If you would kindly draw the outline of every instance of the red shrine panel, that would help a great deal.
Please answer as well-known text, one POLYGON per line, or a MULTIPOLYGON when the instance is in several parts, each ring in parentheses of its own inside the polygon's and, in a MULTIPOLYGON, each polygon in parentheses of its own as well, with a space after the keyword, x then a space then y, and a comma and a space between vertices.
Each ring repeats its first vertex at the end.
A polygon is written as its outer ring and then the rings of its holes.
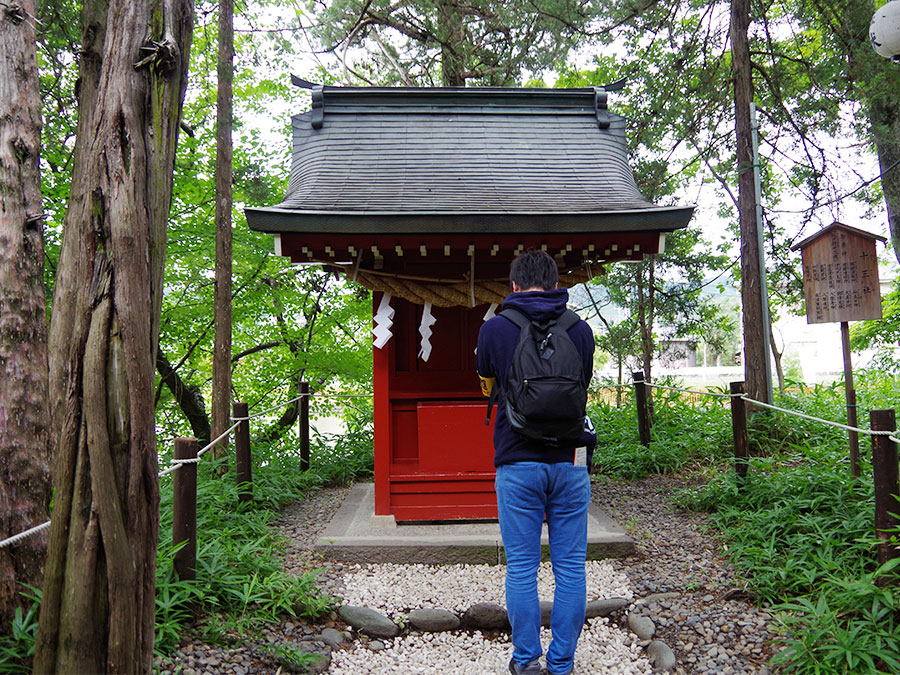
MULTIPOLYGON (((434 307, 430 358, 426 361, 419 357, 421 338, 418 331, 424 307, 393 297, 390 304, 395 310, 392 328, 393 337, 383 348, 374 350, 375 420, 375 471, 376 515, 393 514, 398 521, 496 518, 492 437, 493 425, 485 426, 486 402, 481 395, 475 368, 475 350, 478 332, 488 307, 434 307)), ((374 308, 381 302, 381 294, 375 293, 374 308)))

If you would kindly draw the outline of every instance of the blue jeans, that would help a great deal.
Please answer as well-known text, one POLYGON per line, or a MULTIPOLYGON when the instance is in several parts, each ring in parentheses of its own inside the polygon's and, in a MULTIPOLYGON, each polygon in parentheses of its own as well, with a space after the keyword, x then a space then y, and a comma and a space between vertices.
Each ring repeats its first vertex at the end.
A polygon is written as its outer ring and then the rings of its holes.
POLYGON ((590 496, 590 483, 586 467, 565 463, 519 462, 498 467, 495 481, 500 527, 507 560, 506 593, 507 610, 512 628, 513 658, 522 666, 541 656, 539 599, 537 589, 537 575, 541 554, 541 531, 544 514, 547 518, 551 560, 555 584, 551 624, 552 640, 547 651, 546 663, 550 674, 565 674, 572 670, 574 653, 585 619, 586 593, 585 564, 587 545, 587 513, 590 496))

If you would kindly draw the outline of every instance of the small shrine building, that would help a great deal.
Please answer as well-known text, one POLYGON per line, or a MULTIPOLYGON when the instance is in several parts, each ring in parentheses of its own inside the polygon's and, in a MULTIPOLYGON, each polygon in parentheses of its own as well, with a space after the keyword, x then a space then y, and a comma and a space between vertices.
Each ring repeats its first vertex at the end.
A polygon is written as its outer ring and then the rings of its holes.
POLYGON ((246 209, 250 228, 275 235, 275 252, 302 263, 318 262, 373 290, 374 329, 375 514, 405 522, 496 518, 492 437, 475 370, 475 349, 479 328, 509 293, 508 268, 515 255, 528 247, 543 248, 559 262, 561 286, 570 287, 601 273, 604 265, 662 252, 667 234, 688 224, 694 207, 652 205, 641 196, 628 163, 624 119, 608 110, 605 89, 356 88, 314 85, 294 78, 294 83, 312 89, 312 110, 292 117, 293 155, 287 195, 278 206, 246 209))

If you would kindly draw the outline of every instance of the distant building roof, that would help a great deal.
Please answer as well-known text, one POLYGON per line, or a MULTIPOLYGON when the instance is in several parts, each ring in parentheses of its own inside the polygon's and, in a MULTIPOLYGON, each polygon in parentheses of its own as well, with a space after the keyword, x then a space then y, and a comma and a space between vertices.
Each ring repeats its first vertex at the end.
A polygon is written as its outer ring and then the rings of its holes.
POLYGON ((287 195, 278 206, 246 209, 250 228, 267 232, 455 234, 481 233, 670 231, 687 226, 694 207, 652 205, 639 192, 627 160, 624 118, 607 111, 604 89, 348 88, 314 85, 312 110, 293 117, 293 157, 287 195))

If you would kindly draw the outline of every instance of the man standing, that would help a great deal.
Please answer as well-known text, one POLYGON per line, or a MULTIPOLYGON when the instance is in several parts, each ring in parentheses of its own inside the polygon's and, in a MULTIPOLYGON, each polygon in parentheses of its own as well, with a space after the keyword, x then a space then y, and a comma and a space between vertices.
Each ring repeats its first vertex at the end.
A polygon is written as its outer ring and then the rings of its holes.
MULTIPOLYGON (((499 394, 494 436, 497 498, 500 527, 507 560, 506 599, 514 650, 508 669, 514 674, 539 675, 542 650, 540 635, 541 614, 537 589, 537 573, 540 562, 542 521, 547 520, 555 590, 551 620, 552 639, 545 658, 550 675, 565 675, 572 672, 574 653, 585 618, 586 596, 585 565, 587 542, 587 511, 590 498, 590 483, 583 449, 576 453, 577 440, 554 443, 535 439, 514 430, 507 413, 508 377, 522 329, 502 313, 483 324, 478 338, 477 367, 488 394, 496 378, 499 394)), ((503 310, 513 309, 537 325, 551 325, 567 313, 568 290, 558 288, 558 270, 554 259, 542 250, 528 250, 516 257, 509 272, 513 293, 503 302, 503 310)), ((584 389, 591 378, 594 346, 593 336, 588 324, 579 320, 566 330, 569 338, 580 356, 584 389)))

